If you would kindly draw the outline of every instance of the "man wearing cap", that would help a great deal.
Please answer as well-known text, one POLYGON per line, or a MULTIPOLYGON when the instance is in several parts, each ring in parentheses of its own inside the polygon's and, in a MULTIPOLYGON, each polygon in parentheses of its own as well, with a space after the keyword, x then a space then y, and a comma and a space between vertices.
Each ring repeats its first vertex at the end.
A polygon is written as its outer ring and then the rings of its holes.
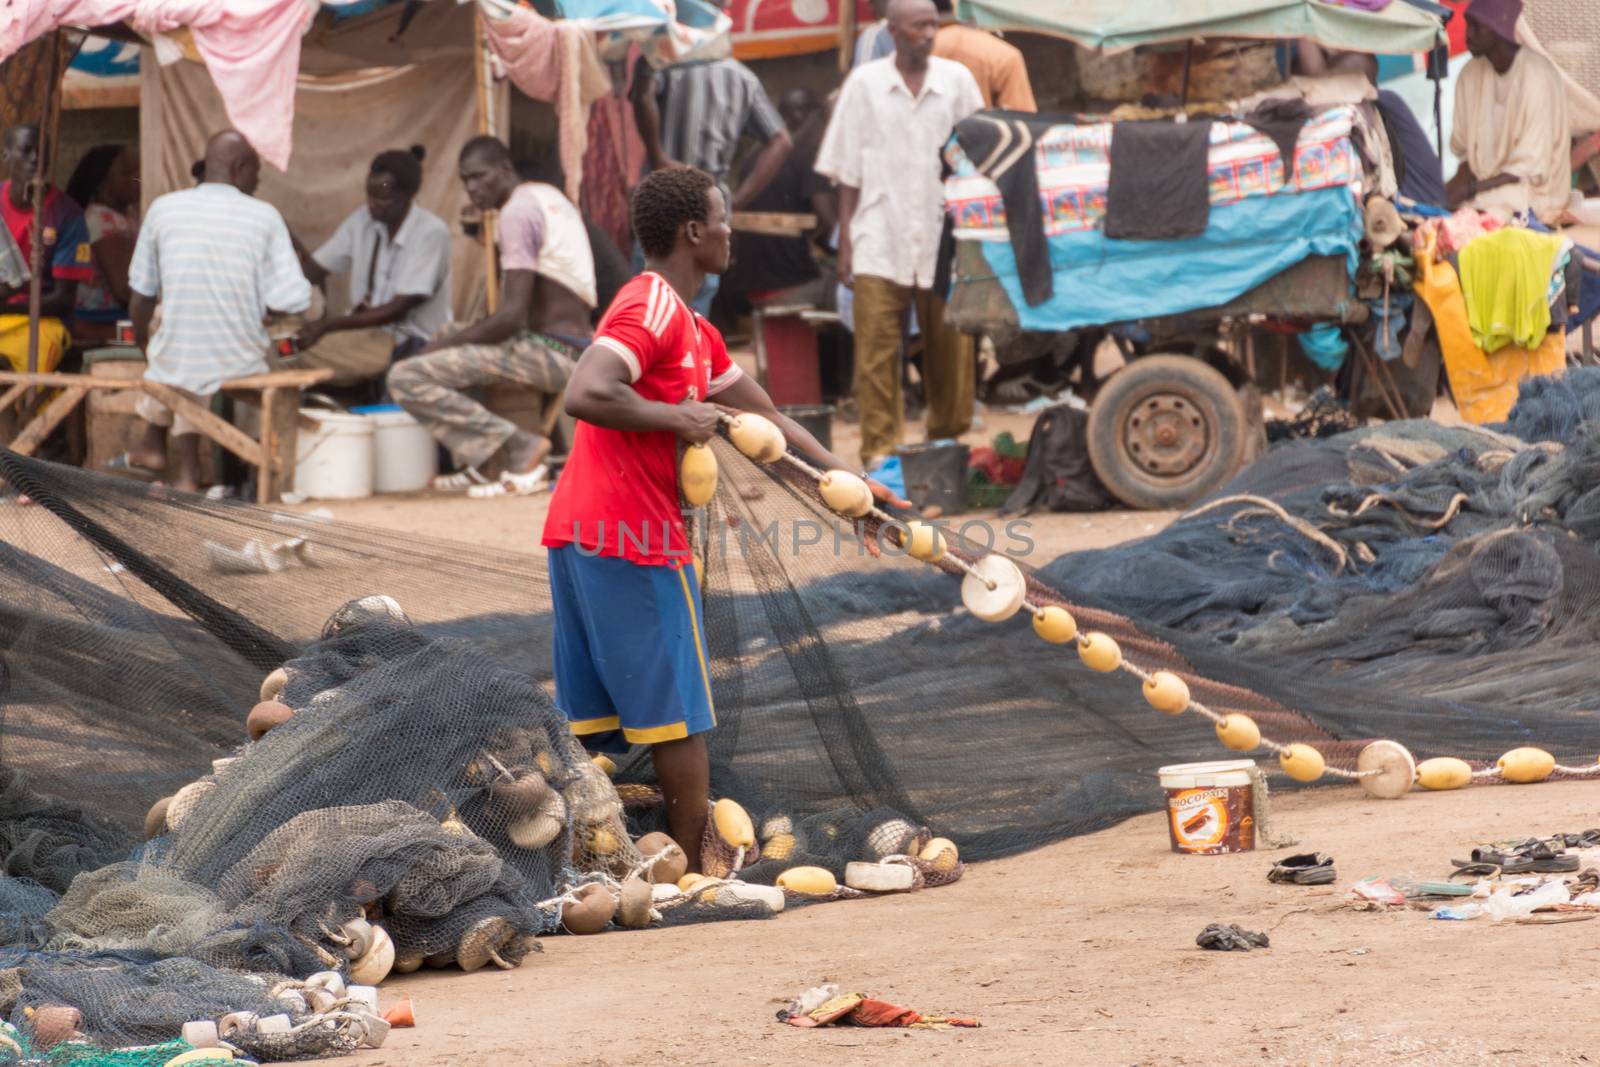
POLYGON ((1457 80, 1451 148, 1462 164, 1446 188, 1451 209, 1469 205, 1507 219, 1516 214, 1531 214, 1553 224, 1567 204, 1570 187, 1570 136, 1567 100, 1561 74, 1549 59, 1516 43, 1515 30, 1523 0, 1473 0, 1466 12, 1468 49, 1473 57, 1462 69, 1457 80))

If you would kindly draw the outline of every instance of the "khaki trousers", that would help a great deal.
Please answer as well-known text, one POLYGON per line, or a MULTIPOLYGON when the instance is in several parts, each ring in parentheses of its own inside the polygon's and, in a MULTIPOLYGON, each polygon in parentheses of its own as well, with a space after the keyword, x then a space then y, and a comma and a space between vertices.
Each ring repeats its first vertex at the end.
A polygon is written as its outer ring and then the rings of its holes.
POLYGON ((862 436, 861 461, 865 468, 892 454, 904 435, 904 406, 900 350, 907 308, 914 306, 924 346, 922 365, 927 401, 927 439, 958 437, 970 428, 974 404, 975 376, 975 352, 972 339, 944 322, 945 301, 930 290, 900 285, 885 278, 857 275, 854 284, 854 330, 856 361, 856 395, 862 436))

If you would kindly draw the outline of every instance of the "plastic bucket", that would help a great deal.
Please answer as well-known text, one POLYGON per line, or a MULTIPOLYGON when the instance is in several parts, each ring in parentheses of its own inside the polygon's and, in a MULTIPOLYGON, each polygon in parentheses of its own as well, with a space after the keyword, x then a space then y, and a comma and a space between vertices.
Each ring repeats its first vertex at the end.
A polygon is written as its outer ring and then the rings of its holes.
POLYGON ((1166 792, 1169 835, 1172 851, 1185 854, 1206 855, 1253 851, 1255 846, 1255 824, 1253 779, 1256 769, 1252 760, 1238 760, 1165 766, 1158 771, 1161 786, 1166 792))
POLYGON ((789 417, 805 429, 827 450, 832 451, 831 431, 835 408, 831 405, 795 405, 777 407, 779 412, 789 417))
POLYGON ((965 512, 967 504, 967 470, 970 452, 967 445, 954 442, 936 442, 924 444, 900 446, 895 450, 901 460, 907 496, 918 509, 938 508, 940 513, 946 516, 965 512))
POLYGON ((398 405, 375 405, 353 409, 353 413, 367 417, 372 424, 374 432, 374 491, 380 494, 414 492, 427 488, 438 470, 438 451, 433 435, 398 405))
POLYGON ((308 498, 324 500, 365 498, 372 495, 375 476, 374 423, 364 415, 303 408, 300 415, 318 423, 315 430, 302 430, 298 437, 294 490, 308 498))

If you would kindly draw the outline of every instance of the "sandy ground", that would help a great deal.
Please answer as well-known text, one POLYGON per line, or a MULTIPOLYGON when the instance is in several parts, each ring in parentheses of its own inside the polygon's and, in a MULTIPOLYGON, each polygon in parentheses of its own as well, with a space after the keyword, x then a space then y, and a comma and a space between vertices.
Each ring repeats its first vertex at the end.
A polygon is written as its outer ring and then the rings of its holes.
MULTIPOLYGON (((544 939, 544 951, 513 972, 426 972, 389 981, 382 995, 413 997, 420 1027, 392 1033, 386 1048, 357 1058, 371 1065, 724 1063, 923 1064, 1100 1064, 1581 1063, 1600 1058, 1600 1026, 1587 1010, 1589 968, 1600 964, 1600 926, 1579 922, 1549 927, 1433 921, 1423 912, 1361 913, 1341 905, 1349 884, 1369 875, 1445 878, 1450 860, 1480 841, 1580 829, 1599 822, 1600 785, 1565 782, 1373 801, 1355 789, 1322 789, 1276 799, 1274 810, 1303 848, 1329 852, 1338 860, 1339 884, 1315 889, 1268 884, 1269 852, 1201 858, 1172 855, 1160 813, 1014 858, 975 865, 961 883, 911 896, 799 909, 770 922, 544 939), (923 1010, 978 1016, 978 1031, 799 1030, 777 1024, 773 1015, 792 994, 827 980, 923 1010), (1270 932, 1273 948, 1246 954, 1201 952, 1194 936, 1213 920, 1270 932)), ((546 498, 478 503, 417 496, 330 504, 339 519, 535 551, 546 498)), ((1170 520, 1167 514, 1114 512, 1088 516, 1035 516, 1036 564, 1065 551, 1140 537, 1170 520)), ((991 412, 973 444, 1003 429, 1025 431, 1032 418, 991 412)), ((835 428, 838 451, 853 454, 853 427, 835 428)))

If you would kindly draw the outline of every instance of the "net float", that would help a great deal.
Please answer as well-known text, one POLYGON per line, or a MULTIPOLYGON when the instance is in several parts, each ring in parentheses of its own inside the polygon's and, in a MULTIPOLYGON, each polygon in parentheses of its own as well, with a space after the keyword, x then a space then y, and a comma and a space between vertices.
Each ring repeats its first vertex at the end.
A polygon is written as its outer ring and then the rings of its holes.
MULTIPOLYGON (((305 988, 310 989, 327 990, 335 999, 342 999, 346 994, 346 984, 343 977, 339 972, 330 970, 314 973, 305 980, 305 988)), ((373 937, 369 934, 369 947, 373 937)))
POLYGON ((692 896, 706 887, 722 883, 722 879, 700 873, 689 873, 678 881, 678 888, 681 893, 692 896))
POLYGON ((907 854, 914 845, 919 832, 917 827, 903 819, 892 819, 876 825, 867 835, 866 844, 869 855, 875 861, 891 856, 907 854))
POLYGON ((825 473, 818 482, 818 490, 824 502, 832 511, 851 518, 858 518, 866 515, 873 508, 873 497, 869 487, 864 479, 847 471, 835 469, 825 473))
POLYGON ((905 530, 902 536, 902 544, 907 554, 913 558, 926 563, 934 563, 943 557, 945 549, 943 534, 937 527, 927 522, 913 520, 905 523, 905 530))
POLYGON ((745 412, 734 417, 728 426, 728 435, 733 444, 746 456, 758 463, 767 464, 774 462, 783 456, 787 449, 787 442, 782 432, 776 424, 761 415, 745 412))
POLYGON ((599 933, 609 924, 615 912, 616 903, 610 892, 602 884, 588 883, 578 888, 575 893, 576 899, 562 904, 562 924, 569 933, 583 935, 599 933))
POLYGON ((535 812, 511 821, 507 826, 507 833, 514 844, 521 848, 534 849, 544 848, 554 842, 564 830, 567 811, 565 802, 559 793, 550 791, 535 812))
POLYGON ((1246 715, 1238 713, 1229 713, 1224 716, 1224 721, 1215 727, 1218 738, 1226 747, 1236 751, 1248 751, 1255 748, 1260 744, 1261 736, 1259 728, 1252 718, 1246 715))
POLYGON ((1174 715, 1180 714, 1188 708, 1191 698, 1188 684, 1181 678, 1170 671, 1158 670, 1143 682, 1142 690, 1145 698, 1152 707, 1165 714, 1174 715))
POLYGON ((615 763, 607 756, 603 754, 598 754, 592 757, 591 762, 596 767, 609 778, 615 775, 617 768, 615 763))
POLYGON ((1036 634, 1045 641, 1054 644, 1063 644, 1075 641, 1078 631, 1075 618, 1066 609, 1056 605, 1047 605, 1033 615, 1033 627, 1036 634))
POLYGON ((370 948, 374 938, 374 926, 364 918, 357 918, 344 923, 339 932, 348 942, 344 948, 345 955, 352 959, 362 957, 370 948))
POLYGON ((703 444, 692 444, 686 447, 680 465, 680 488, 685 501, 692 507, 703 507, 715 496, 718 479, 718 465, 714 454, 709 447, 703 444))
POLYGON ((650 883, 638 877, 633 877, 624 882, 620 894, 617 916, 620 925, 629 929, 645 929, 651 924, 653 898, 650 883))
POLYGON ((784 860, 789 858, 794 854, 797 844, 795 836, 791 834, 777 834, 763 843, 763 859, 784 860))
POLYGON ((1115 640, 1108 635, 1098 632, 1090 632, 1079 642, 1078 649, 1081 661, 1092 670, 1101 673, 1107 673, 1117 670, 1122 664, 1121 649, 1115 640))
MULTIPOLYGON (((230 1023, 236 1016, 249 1013, 233 1013, 216 1022, 208 1019, 185 1022, 180 1031, 182 1039, 196 1049, 219 1048, 221 1040, 231 1038, 235 1032, 230 1025, 229 1032, 224 1033, 224 1026, 230 1023)), ((250 1020, 253 1024, 254 1018, 253 1014, 250 1020)))
POLYGON ((792 819, 786 815, 780 814, 770 816, 763 821, 760 831, 760 839, 764 842, 781 834, 791 834, 795 831, 792 819))
POLYGON ((270 731, 288 721, 295 713, 294 708, 273 699, 256 704, 248 714, 246 725, 247 733, 252 741, 259 740, 270 731))
POLYGON ((182 1053, 166 1061, 162 1067, 186 1067, 193 1064, 233 1062, 233 1054, 229 1049, 219 1048, 196 1048, 182 1053))
POLYGON ((591 855, 602 857, 608 857, 617 853, 622 845, 617 834, 607 826, 595 826, 590 831, 585 839, 584 846, 591 855))
POLYGON ((389 974, 395 961, 395 946, 388 932, 382 926, 372 926, 372 942, 367 952, 351 963, 349 972, 352 982, 363 985, 379 985, 389 974))
POLYGON ((489 785, 490 798, 499 807, 513 815, 523 815, 537 810, 551 793, 544 776, 537 771, 527 769, 511 779, 502 778, 489 785))
POLYGON ((263 1017, 257 1022, 257 1032, 261 1034, 286 1034, 291 1032, 294 1024, 288 1014, 277 1014, 263 1017))
POLYGON ((803 866, 787 869, 776 878, 776 885, 785 890, 807 896, 827 896, 833 894, 838 888, 837 880, 831 872, 824 868, 813 866, 803 866))
POLYGON ((262 682, 259 693, 259 700, 263 702, 276 701, 288 683, 288 675, 285 667, 279 667, 268 674, 262 682))
POLYGON ((1292 743, 1279 756, 1280 765, 1284 772, 1296 780, 1304 782, 1312 782, 1320 778, 1325 771, 1325 761, 1320 751, 1309 745, 1301 743, 1292 743))
POLYGON ((169 796, 157 800, 148 811, 144 819, 144 831, 146 840, 150 840, 165 833, 167 828, 167 812, 173 798, 169 796))
POLYGON ((753 847, 756 843, 755 832, 752 820, 745 809, 734 800, 727 798, 716 800, 712 810, 712 820, 717 834, 727 845, 736 849, 753 847))
POLYGON ((452 957, 463 971, 470 972, 480 969, 489 963, 501 949, 516 936, 516 931, 503 916, 490 916, 478 921, 463 934, 452 957))
POLYGON ((200 780, 185 786, 173 796, 166 812, 166 824, 171 831, 178 831, 209 792, 215 788, 216 782, 208 780, 200 780))
POLYGON ((372 1013, 377 1015, 378 995, 377 987, 364 985, 352 985, 348 987, 346 995, 348 999, 362 1006, 372 1013))
POLYGON ((418 955, 397 956, 392 973, 403 974, 413 973, 421 969, 424 963, 425 957, 418 955))
POLYGON ((1026 596, 1026 581, 1021 571, 1013 561, 1003 555, 992 553, 978 560, 962 581, 961 594, 963 603, 973 615, 987 622, 1002 622, 1016 614, 1026 596))
POLYGON ((918 858, 931 864, 936 871, 944 873, 954 870, 959 861, 959 853, 956 845, 947 838, 935 838, 924 846, 918 858))
POLYGON ((382 1047, 391 1029, 390 1025, 374 1011, 369 1011, 364 1008, 357 1008, 352 1011, 362 1028, 360 1047, 375 1049, 382 1047))
MULTIPOLYGON (((233 1043, 239 1038, 249 1034, 258 1022, 257 1013, 246 1011, 235 1011, 222 1016, 215 1024, 215 1032, 221 1040, 233 1043)), ((206 1047, 189 1036, 189 1027, 196 1024, 185 1024, 183 1035, 185 1040, 197 1047, 206 1047)))
POLYGON ((1358 756, 1357 771, 1361 773, 1360 784, 1369 795, 1383 799, 1396 799, 1409 792, 1419 770, 1414 759, 1405 747, 1393 741, 1379 740, 1366 745, 1358 756))
POLYGON ((1424 761, 1417 765, 1417 784, 1424 789, 1437 791, 1458 789, 1467 786, 1472 778, 1472 768, 1466 761, 1451 757, 1436 757, 1424 761))
POLYGON ((1495 762, 1501 776, 1507 782, 1522 784, 1536 783, 1545 779, 1554 771, 1555 759, 1551 753, 1535 747, 1521 747, 1507 752, 1495 762))
POLYGON ((849 888, 873 893, 901 892, 910 890, 915 882, 915 870, 904 863, 870 863, 853 861, 846 864, 845 883, 849 888))
POLYGON ((653 832, 640 837, 634 846, 644 858, 656 857, 654 861, 645 871, 645 877, 652 883, 674 884, 686 874, 688 859, 684 852, 668 834, 653 832))
POLYGON ((37 1048, 48 1049, 69 1040, 75 1036, 82 1022, 82 1014, 79 1009, 70 1005, 55 1003, 24 1009, 32 1042, 37 1048))

